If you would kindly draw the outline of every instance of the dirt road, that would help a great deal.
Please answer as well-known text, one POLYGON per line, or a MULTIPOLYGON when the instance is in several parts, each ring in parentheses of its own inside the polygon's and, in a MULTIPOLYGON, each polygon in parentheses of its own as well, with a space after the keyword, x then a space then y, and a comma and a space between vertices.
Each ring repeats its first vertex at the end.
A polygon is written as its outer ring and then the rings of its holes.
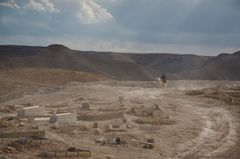
POLYGON ((204 124, 201 128, 201 130, 196 137, 192 140, 188 141, 184 143, 178 144, 177 151, 177 155, 173 158, 229 158, 234 154, 229 154, 227 151, 235 146, 236 142, 238 140, 239 119, 235 119, 233 115, 232 115, 230 111, 223 107, 216 106, 210 107, 206 107, 206 102, 195 102, 197 103, 192 102, 184 105, 191 111, 200 115, 204 124))

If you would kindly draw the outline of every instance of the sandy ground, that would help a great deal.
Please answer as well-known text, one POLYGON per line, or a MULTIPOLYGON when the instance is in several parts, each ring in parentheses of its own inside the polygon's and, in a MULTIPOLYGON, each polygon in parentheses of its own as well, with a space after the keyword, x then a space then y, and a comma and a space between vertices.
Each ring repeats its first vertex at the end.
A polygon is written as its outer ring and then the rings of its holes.
MULTIPOLYGON (((110 82, 71 83, 54 92, 46 93, 41 92, 23 96, 23 97, 3 103, 9 105, 31 103, 34 105, 43 105, 49 110, 60 108, 66 111, 73 111, 83 103, 90 103, 91 108, 95 110, 102 108, 110 109, 111 108, 120 108, 118 101, 119 96, 123 97, 123 101, 125 116, 131 128, 123 132, 108 132, 96 133, 90 129, 86 131, 77 131, 76 125, 72 126, 68 125, 61 131, 45 127, 46 134, 49 139, 61 141, 68 145, 91 150, 94 159, 102 159, 108 155, 115 156, 116 159, 156 159, 167 158, 182 159, 202 158, 221 159, 225 158, 236 159, 240 158, 240 105, 229 105, 222 101, 198 96, 189 96, 184 93, 188 90, 208 88, 216 86, 220 84, 226 86, 239 86, 240 82, 216 81, 169 81, 169 88, 161 88, 154 82, 122 82, 112 81, 110 82), (133 120, 137 117, 127 113, 131 107, 139 107, 137 106, 149 107, 155 104, 159 105, 174 123, 172 124, 161 124, 157 125, 145 124, 138 124, 133 120), (95 143, 95 140, 102 137, 119 137, 128 143, 123 145, 100 145, 95 143), (144 149, 135 141, 141 141, 148 137, 154 138, 155 142, 155 149, 144 149)), ((79 126, 89 124, 86 122, 82 121, 78 121, 79 126)), ((25 156, 31 158, 31 154, 26 153, 25 156)))

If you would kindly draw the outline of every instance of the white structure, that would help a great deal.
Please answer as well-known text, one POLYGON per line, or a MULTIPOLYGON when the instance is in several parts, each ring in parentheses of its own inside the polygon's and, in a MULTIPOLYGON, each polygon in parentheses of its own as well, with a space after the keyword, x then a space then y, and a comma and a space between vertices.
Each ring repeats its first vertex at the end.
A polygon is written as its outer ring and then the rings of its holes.
POLYGON ((26 117, 31 116, 42 116, 46 115, 45 107, 43 106, 34 106, 30 107, 20 108, 17 113, 18 116, 23 116, 25 117, 28 116, 26 117))
POLYGON ((77 115, 74 113, 62 113, 60 114, 55 114, 50 118, 50 122, 53 123, 57 124, 56 123, 58 124, 56 125, 61 124, 72 124, 76 123, 77 119, 77 115))
POLYGON ((41 125, 42 123, 44 125, 49 124, 50 118, 51 117, 46 117, 44 118, 34 118, 34 122, 41 125))

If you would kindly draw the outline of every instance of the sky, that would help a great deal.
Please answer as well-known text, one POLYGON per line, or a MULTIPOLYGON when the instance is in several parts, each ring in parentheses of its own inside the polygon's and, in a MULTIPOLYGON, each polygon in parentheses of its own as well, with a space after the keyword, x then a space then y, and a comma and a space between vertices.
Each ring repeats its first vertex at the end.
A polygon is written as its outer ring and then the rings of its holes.
POLYGON ((16 45, 28 45, 45 46, 56 43, 65 45, 70 48, 80 50, 126 52, 151 53, 175 53, 188 54, 211 55, 216 55, 223 52, 230 53, 240 50, 240 0, 0 0, 0 45, 16 45))

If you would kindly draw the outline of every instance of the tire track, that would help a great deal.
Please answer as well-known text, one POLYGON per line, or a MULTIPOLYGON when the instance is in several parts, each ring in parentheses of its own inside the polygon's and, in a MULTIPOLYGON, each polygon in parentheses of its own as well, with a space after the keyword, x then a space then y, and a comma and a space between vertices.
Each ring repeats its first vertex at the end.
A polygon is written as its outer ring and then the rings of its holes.
POLYGON ((185 158, 212 158, 217 156, 220 155, 225 152, 230 148, 234 146, 237 140, 237 130, 238 126, 237 121, 235 122, 234 118, 228 110, 221 108, 215 107, 211 108, 197 107, 193 107, 193 105, 189 104, 188 107, 193 110, 193 112, 200 114, 205 122, 204 126, 198 136, 198 137, 192 140, 182 144, 179 144, 177 150, 178 152, 174 159, 185 158))

